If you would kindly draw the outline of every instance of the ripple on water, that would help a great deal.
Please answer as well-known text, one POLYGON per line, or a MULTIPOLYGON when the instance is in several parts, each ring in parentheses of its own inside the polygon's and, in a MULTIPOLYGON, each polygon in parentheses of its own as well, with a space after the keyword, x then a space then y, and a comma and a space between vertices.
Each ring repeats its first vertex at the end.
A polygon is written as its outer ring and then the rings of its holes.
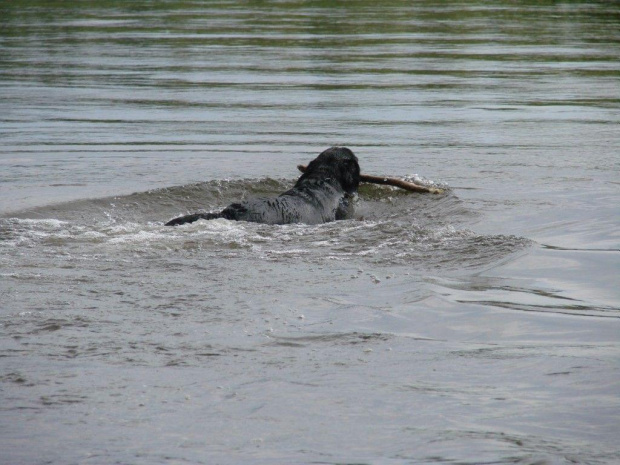
POLYGON ((187 210, 188 194, 192 196, 192 203, 201 198, 208 210, 218 209, 236 199, 251 195, 275 195, 286 187, 287 181, 266 179, 231 182, 219 181, 145 192, 122 197, 75 202, 36 210, 36 216, 56 215, 63 219, 12 218, 0 220, 1 247, 44 247, 50 252, 72 253, 78 256, 95 253, 108 255, 134 253, 149 254, 162 257, 169 253, 197 254, 277 261, 293 259, 312 262, 335 261, 354 261, 385 265, 406 265, 419 269, 469 269, 487 265, 529 245, 529 240, 514 236, 478 234, 467 226, 475 216, 452 192, 439 196, 411 194, 389 187, 365 186, 361 187, 357 219, 317 225, 266 225, 223 220, 201 221, 175 228, 163 227, 163 221, 179 212, 182 204, 187 210), (157 213, 158 221, 152 218, 157 213))

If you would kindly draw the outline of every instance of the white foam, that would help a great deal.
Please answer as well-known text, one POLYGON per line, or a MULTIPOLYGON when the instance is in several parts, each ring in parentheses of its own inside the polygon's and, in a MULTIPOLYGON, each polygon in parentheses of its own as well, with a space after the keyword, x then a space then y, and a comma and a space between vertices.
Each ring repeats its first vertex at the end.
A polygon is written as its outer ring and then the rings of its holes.
POLYGON ((63 221, 56 219, 26 219, 10 218, 9 221, 14 222, 18 224, 29 225, 40 227, 56 228, 60 228, 69 223, 65 222, 67 221, 63 221))
POLYGON ((129 232, 125 234, 121 235, 117 237, 112 237, 108 242, 111 244, 116 244, 147 243, 158 242, 162 240, 165 236, 164 234, 148 231, 143 230, 136 232, 129 232))

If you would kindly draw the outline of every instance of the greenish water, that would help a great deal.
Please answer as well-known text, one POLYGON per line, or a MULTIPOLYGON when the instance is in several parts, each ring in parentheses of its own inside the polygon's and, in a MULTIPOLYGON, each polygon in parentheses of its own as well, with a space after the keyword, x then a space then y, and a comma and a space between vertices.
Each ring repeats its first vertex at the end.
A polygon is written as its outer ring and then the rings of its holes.
POLYGON ((361 1, 67 2, 16 1, 0 4, 0 449, 6 463, 197 463, 434 463, 611 464, 620 461, 619 347, 620 99, 620 6, 615 2, 554 1, 518 2, 361 1), (404 176, 449 187, 447 195, 427 196, 363 186, 356 220, 316 226, 266 226, 216 220, 173 229, 161 225, 174 216, 199 209, 214 210, 245 196, 278 194, 290 186, 297 175, 296 167, 331 145, 347 145, 358 155, 363 173, 404 176))

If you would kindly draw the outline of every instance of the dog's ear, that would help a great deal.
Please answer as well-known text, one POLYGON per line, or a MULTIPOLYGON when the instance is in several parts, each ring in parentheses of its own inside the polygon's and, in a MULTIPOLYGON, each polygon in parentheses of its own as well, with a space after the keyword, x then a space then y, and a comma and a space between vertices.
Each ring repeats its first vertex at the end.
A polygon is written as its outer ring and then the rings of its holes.
POLYGON ((339 164, 339 178, 344 191, 351 194, 357 191, 360 179, 360 168, 356 158, 350 158, 341 161, 339 164))
POLYGON ((306 168, 302 174, 297 180, 297 184, 311 176, 316 171, 317 167, 317 165, 321 163, 316 159, 312 161, 311 161, 306 168))

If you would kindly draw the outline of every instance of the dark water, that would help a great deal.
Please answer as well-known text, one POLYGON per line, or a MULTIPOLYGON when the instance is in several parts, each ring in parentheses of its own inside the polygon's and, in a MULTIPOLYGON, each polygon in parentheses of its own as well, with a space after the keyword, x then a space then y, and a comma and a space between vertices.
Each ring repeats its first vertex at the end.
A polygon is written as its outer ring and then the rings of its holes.
POLYGON ((0 7, 0 462, 10 464, 416 463, 609 464, 620 462, 620 307, 619 274, 620 228, 620 6, 614 2, 323 2, 114 2, 15 2, 0 7), (218 220, 165 229, 163 222, 185 212, 216 209, 246 196, 278 194, 295 182, 297 163, 306 163, 330 145, 346 145, 356 152, 365 173, 399 175, 448 188, 445 195, 408 194, 389 188, 362 186, 356 219, 317 226, 270 226, 218 220))

